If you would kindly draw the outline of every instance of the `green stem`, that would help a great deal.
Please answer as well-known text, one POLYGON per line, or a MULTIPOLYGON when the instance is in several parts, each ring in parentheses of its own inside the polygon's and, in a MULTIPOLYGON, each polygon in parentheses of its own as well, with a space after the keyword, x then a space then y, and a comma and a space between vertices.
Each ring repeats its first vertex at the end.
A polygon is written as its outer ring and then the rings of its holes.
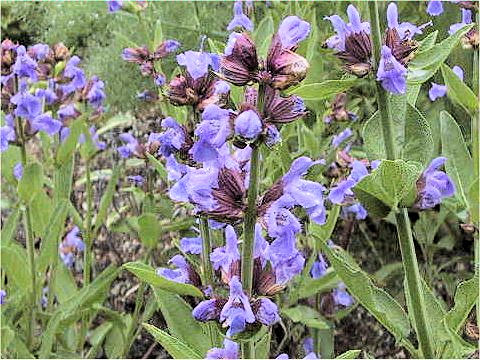
POLYGON ((84 261, 83 284, 84 287, 90 283, 91 277, 92 248, 91 227, 93 206, 92 203, 92 186, 91 179, 90 158, 87 158, 86 163, 86 185, 87 207, 85 230, 85 244, 84 261))
MULTIPOLYGON (((30 208, 29 204, 25 204, 25 214, 24 218, 25 222, 26 242, 27 253, 29 264, 29 268, 31 276, 31 290, 29 315, 29 319, 27 333, 27 347, 31 350, 34 337, 36 310, 37 306, 36 301, 37 292, 36 285, 36 272, 34 246, 34 236, 30 208)), ((17 119, 17 124, 18 134, 20 135, 21 143, 21 159, 24 169, 27 165, 26 141, 24 135, 22 123, 18 117, 17 119)))
MULTIPOLYGON (((138 289, 135 302, 135 306, 131 321, 127 333, 125 340, 125 346, 122 352, 122 356, 121 358, 125 359, 135 339, 138 326, 140 325, 140 309, 142 308, 144 301, 144 295, 147 288, 147 283, 141 282, 138 289)), ((150 247, 145 255, 144 261, 148 264, 153 249, 150 247)))
MULTIPOLYGON (((477 113, 471 118, 472 155, 474 164, 474 171, 475 177, 477 180, 480 176, 479 170, 480 166, 480 156, 479 158, 480 146, 479 140, 480 115, 477 108, 477 113)), ((474 259, 475 273, 478 274, 480 270, 480 242, 479 238, 480 224, 478 221, 474 226, 474 259)), ((473 61, 473 80, 472 86, 474 94, 478 97, 479 93, 479 50, 474 48, 473 61)), ((480 326, 480 300, 477 300, 476 307, 476 312, 477 326, 480 326)), ((478 27, 480 23, 480 13, 477 9, 475 16, 476 22, 478 27)))
MULTIPOLYGON (((251 144, 252 150, 250 162, 250 176, 248 192, 247 208, 244 221, 244 241, 242 249, 241 270, 241 279, 244 290, 248 296, 252 294, 253 276, 253 257, 255 233, 255 227, 257 216, 257 203, 259 175, 259 166, 260 148, 258 143, 251 144)), ((242 344, 242 350, 243 358, 254 358, 255 353, 253 340, 242 344)), ((259 113, 263 113, 264 99, 264 87, 261 83, 259 87, 257 105, 259 113)))
MULTIPOLYGON (((402 255, 402 258, 410 300, 411 308, 417 334, 419 345, 424 358, 433 358, 432 341, 427 324, 426 312, 420 275, 414 245, 410 222, 406 208, 402 208, 396 214, 396 220, 397 232, 402 255)), ((387 159, 392 160, 396 159, 396 152, 393 131, 393 124, 387 94, 378 82, 376 82, 377 96, 377 105, 381 120, 387 159)), ((372 28, 372 49, 375 63, 372 69, 376 69, 380 56, 380 50, 382 45, 378 6, 378 1, 372 1, 368 3, 372 28)))
POLYGON ((201 258, 202 262, 202 273, 203 277, 202 282, 204 286, 213 286, 213 271, 209 256, 212 250, 211 247, 211 239, 209 226, 207 218, 200 218, 200 229, 202 240, 202 254, 201 258))

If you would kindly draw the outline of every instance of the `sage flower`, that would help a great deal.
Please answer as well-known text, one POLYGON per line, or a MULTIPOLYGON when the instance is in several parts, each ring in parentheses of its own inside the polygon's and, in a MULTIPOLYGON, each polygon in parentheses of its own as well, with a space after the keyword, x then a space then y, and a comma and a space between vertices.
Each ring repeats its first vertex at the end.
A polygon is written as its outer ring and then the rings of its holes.
POLYGON ((253 23, 243 12, 242 0, 237 0, 234 4, 233 10, 234 14, 233 18, 228 25, 227 30, 231 31, 238 27, 243 28, 248 31, 252 31, 253 29, 253 23))

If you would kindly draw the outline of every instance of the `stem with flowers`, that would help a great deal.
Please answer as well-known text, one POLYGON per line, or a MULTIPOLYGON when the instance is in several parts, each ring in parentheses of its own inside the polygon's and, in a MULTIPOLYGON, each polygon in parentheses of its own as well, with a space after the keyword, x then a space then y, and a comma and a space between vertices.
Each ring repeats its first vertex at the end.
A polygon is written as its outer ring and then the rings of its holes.
MULTIPOLYGON (((416 255, 408 212, 406 208, 401 208, 395 215, 398 238, 402 256, 402 260, 408 289, 407 294, 413 312, 412 317, 414 321, 421 353, 424 358, 434 358, 431 335, 427 326, 426 313, 420 274, 416 255)), ((380 115, 387 159, 392 160, 396 160, 396 152, 393 134, 393 123, 388 98, 386 93, 379 82, 376 82, 376 89, 378 109, 380 115)), ((368 3, 372 28, 372 44, 373 58, 375 62, 374 66, 379 63, 380 55, 380 50, 382 45, 378 6, 378 2, 372 1, 368 3)))
MULTIPOLYGON (((251 145, 252 149, 250 164, 250 173, 248 193, 247 208, 244 220, 244 243, 242 248, 241 269, 241 280, 245 291, 248 295, 252 293, 253 275, 253 257, 255 233, 255 227, 257 215, 257 200, 258 192, 260 144, 255 143, 251 145)), ((242 345, 243 358, 249 359, 255 357, 254 341, 248 341, 242 345)), ((263 84, 259 84, 257 107, 259 113, 263 113, 265 90, 263 84)))
MULTIPOLYGON (((26 243, 30 274, 31 282, 31 292, 29 318, 27 333, 27 348, 31 349, 34 336, 35 327, 36 305, 36 296, 37 292, 36 285, 36 270, 34 248, 34 238, 30 207, 28 204, 25 204, 25 215, 24 219, 25 221, 26 243)), ((24 135, 24 130, 20 118, 17 118, 17 126, 19 137, 21 140, 21 161, 24 168, 27 166, 26 141, 24 135)))

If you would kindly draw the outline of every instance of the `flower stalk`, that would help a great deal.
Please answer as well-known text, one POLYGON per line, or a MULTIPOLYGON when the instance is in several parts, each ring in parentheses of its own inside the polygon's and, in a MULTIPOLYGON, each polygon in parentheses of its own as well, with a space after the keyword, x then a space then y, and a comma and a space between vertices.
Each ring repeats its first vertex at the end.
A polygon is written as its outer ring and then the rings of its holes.
MULTIPOLYGON (((260 147, 258 143, 251 144, 252 150, 250 162, 250 176, 248 192, 247 208, 244 221, 244 241, 242 249, 241 268, 241 279, 244 290, 247 295, 252 294, 253 276, 253 258, 255 234, 255 227, 257 216, 257 205, 259 173, 260 163, 259 165, 260 147)), ((254 358, 255 354, 253 340, 242 344, 242 348, 243 358, 254 358)), ((263 113, 265 91, 264 86, 260 83, 258 94, 257 106, 259 113, 263 113)))
MULTIPOLYGON (((25 215, 24 219, 25 221, 26 241, 27 253, 29 264, 31 279, 31 296, 30 300, 31 302, 29 314, 29 319, 27 333, 27 347, 31 349, 34 336, 35 327, 36 307, 37 307, 36 300, 37 291, 36 286, 36 270, 34 248, 34 238, 30 207, 28 204, 25 204, 25 215)), ((26 143, 22 124, 19 118, 17 118, 17 127, 21 140, 21 159, 23 167, 26 168, 27 164, 26 143)))
MULTIPOLYGON (((426 316, 426 310, 424 300, 420 274, 416 255, 408 212, 406 208, 402 208, 396 214, 396 226, 408 291, 409 300, 417 334, 420 350, 424 358, 434 358, 431 335, 428 328, 426 316)), ((376 82, 376 87, 378 110, 380 115, 387 159, 392 160, 396 159, 396 152, 393 134, 393 123, 387 95, 379 82, 376 82)), ((380 57, 380 50, 382 45, 378 6, 378 2, 374 1, 368 3, 372 28, 372 45, 373 55, 375 63, 373 67, 377 68, 380 57)))

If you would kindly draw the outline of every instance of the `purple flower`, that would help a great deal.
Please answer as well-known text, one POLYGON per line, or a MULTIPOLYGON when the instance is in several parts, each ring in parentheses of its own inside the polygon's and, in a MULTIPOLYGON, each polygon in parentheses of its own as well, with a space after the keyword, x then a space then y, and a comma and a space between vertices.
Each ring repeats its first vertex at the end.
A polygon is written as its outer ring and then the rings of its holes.
POLYGON ((337 204, 341 204, 345 201, 346 197, 353 197, 354 195, 351 189, 354 186, 364 177, 368 175, 368 171, 365 165, 361 161, 355 160, 352 164, 352 170, 350 174, 347 179, 340 181, 336 186, 331 189, 328 198, 332 203, 337 204))
POLYGON ((262 264, 262 267, 264 267, 267 259, 266 257, 267 255, 269 245, 267 241, 265 239, 262 234, 262 228, 260 224, 256 222, 255 229, 254 251, 253 257, 255 259, 259 258, 262 264))
POLYGON ((314 346, 313 339, 312 337, 308 337, 304 339, 303 344, 303 348, 305 353, 310 353, 314 351, 314 346))
POLYGON ((16 105, 15 114, 17 116, 22 117, 31 121, 41 113, 42 107, 40 99, 33 95, 32 95, 27 91, 20 91, 15 95, 11 98, 10 102, 16 105))
POLYGON ((93 76, 95 77, 92 77, 92 84, 89 91, 88 92, 86 97, 90 105, 95 108, 99 108, 102 104, 105 99, 104 86, 104 82, 100 80, 97 76, 93 76))
POLYGON ((444 12, 442 1, 438 0, 429 0, 427 8, 427 13, 432 16, 438 16, 444 12))
POLYGON ((128 176, 127 179, 136 186, 143 186, 144 182, 144 180, 143 176, 139 175, 134 175, 132 176, 128 176))
POLYGON ((355 204, 342 208, 342 213, 344 217, 348 217, 349 214, 353 214, 356 220, 365 220, 368 215, 368 214, 365 208, 359 203, 355 203, 355 204))
POLYGON ((181 46, 180 42, 176 41, 178 40, 169 39, 165 41, 164 42, 165 51, 169 53, 174 52, 181 46))
POLYGON ((123 6, 123 0, 107 0, 108 8, 109 12, 112 13, 119 11, 123 6))
POLYGON ((19 77, 28 77, 31 81, 36 82, 38 78, 36 73, 37 65, 36 61, 34 60, 28 55, 24 46, 18 46, 16 49, 17 56, 16 61, 12 69, 14 74, 15 74, 19 77))
POLYGON ((2 305, 6 302, 5 301, 7 294, 5 290, 1 289, 0 292, 0 305, 2 305))
POLYGON ((259 302, 258 309, 256 312, 256 317, 259 322, 265 325, 270 326, 274 324, 280 320, 280 316, 278 314, 278 309, 277 305, 267 298, 262 298, 257 301, 259 302))
POLYGON ((316 164, 325 163, 322 160, 314 161, 307 157, 300 157, 293 162, 288 172, 282 177, 283 191, 283 195, 279 200, 284 202, 285 206, 289 202, 293 205, 297 205, 302 207, 305 209, 311 220, 319 224, 324 224, 326 219, 326 211, 323 202, 323 191, 326 189, 320 184, 312 181, 301 179, 301 177, 305 175, 310 167, 316 164))
POLYGON ((445 96, 447 92, 447 86, 438 84, 432 82, 431 85, 431 87, 429 91, 429 97, 431 101, 435 101, 437 99, 445 96))
POLYGON ((296 16, 287 16, 282 22, 279 27, 278 32, 283 48, 287 49, 291 49, 297 46, 299 42, 300 42, 307 38, 310 32, 310 24, 296 16))
POLYGON ((180 249, 185 253, 198 254, 196 255, 201 254, 202 250, 202 243, 203 241, 201 237, 195 237, 189 238, 185 237, 180 240, 180 249))
POLYGON ((177 162, 177 161, 173 155, 171 155, 167 157, 166 162, 166 168, 168 175, 168 180, 171 181, 176 181, 181 179, 187 172, 188 167, 185 165, 177 162))
POLYGON ((57 116, 59 117, 60 121, 64 122, 69 119, 74 118, 75 118, 80 114, 76 109, 74 105, 75 104, 68 104, 66 105, 61 105, 58 111, 57 112, 57 116))
POLYGON ((120 146, 117 150, 118 152, 122 158, 127 158, 129 157, 135 152, 138 145, 138 141, 131 134, 127 133, 124 133, 119 136, 120 140, 126 143, 126 145, 120 146))
POLYGON ((346 51, 345 42, 346 38, 353 34, 358 34, 362 32, 366 34, 370 34, 370 24, 367 22, 362 22, 358 10, 354 6, 350 4, 347 8, 347 13, 349 20, 349 24, 345 23, 341 17, 337 15, 333 15, 325 18, 331 22, 336 34, 328 39, 327 39, 326 43, 328 47, 334 49, 338 51, 346 51))
POLYGON ((198 321, 204 322, 212 320, 215 320, 219 318, 221 308, 219 306, 219 301, 216 299, 211 299, 209 300, 205 300, 201 302, 193 309, 192 314, 193 318, 198 321))
POLYGON ((215 85, 214 94, 217 95, 227 94, 230 90, 230 86, 226 81, 220 80, 215 83, 215 85))
POLYGON ((262 129, 262 122, 259 117, 257 113, 253 110, 248 110, 240 113, 235 120, 235 133, 238 135, 250 140, 254 139, 261 133, 262 129))
POLYGON ((318 254, 317 260, 314 262, 310 271, 310 274, 313 279, 317 279, 323 277, 326 273, 328 268, 328 264, 327 263, 322 255, 323 254, 318 254))
POLYGON ((225 229, 225 246, 214 249, 210 255, 210 259, 213 264, 214 269, 217 270, 220 268, 226 273, 229 273, 230 268, 232 264, 236 261, 240 259, 240 255, 237 244, 238 240, 234 229, 231 225, 227 225, 225 229))
POLYGON ((63 75, 71 80, 71 82, 67 84, 61 86, 62 91, 65 96, 70 94, 77 90, 83 89, 86 84, 86 79, 84 71, 77 66, 80 62, 80 58, 77 56, 73 56, 67 63, 65 68, 63 72, 63 75))
POLYGON ((238 359, 240 354, 239 353, 239 345, 236 343, 226 338, 224 340, 224 347, 222 348, 213 348, 208 351, 206 355, 206 359, 238 359))
POLYGON ((227 336, 232 336, 244 330, 247 323, 255 323, 255 316, 251 308, 249 299, 245 293, 243 292, 242 285, 237 276, 233 276, 230 281, 230 292, 229 297, 220 314, 220 321, 231 328, 227 331, 227 336))
POLYGON ((168 263, 174 265, 177 269, 161 268, 157 268, 156 272, 158 276, 161 276, 167 279, 180 283, 190 283, 189 266, 184 257, 180 255, 175 255, 170 259, 168 263))
MULTIPOLYGON (((429 97, 431 101, 435 101, 438 98, 442 97, 446 95, 448 89, 447 89, 446 85, 437 84, 432 82, 431 87, 429 91, 429 97)), ((464 73, 462 68, 458 66, 453 66, 452 70, 463 82, 464 73)))
POLYGON ((416 206, 421 209, 428 209, 440 204, 443 198, 453 196, 455 193, 455 186, 453 182, 445 172, 437 170, 444 165, 446 158, 444 157, 438 157, 432 160, 432 161, 417 182, 418 193, 417 197, 416 206))
POLYGON ((98 150, 105 150, 106 148, 106 143, 102 141, 99 140, 99 135, 96 131, 96 129, 94 125, 92 125, 89 129, 90 134, 93 142, 98 150))
POLYGON ((36 60, 42 60, 46 58, 50 50, 49 46, 48 45, 39 43, 39 44, 34 45, 28 49, 33 53, 33 55, 36 60))
POLYGON ((276 126, 272 124, 267 124, 266 129, 266 134, 265 143, 268 147, 272 147, 279 143, 282 140, 281 135, 276 126))
POLYGON ((218 155, 218 149, 222 147, 232 131, 230 125, 230 112, 214 104, 208 104, 202 114, 202 122, 198 124, 194 134, 198 137, 198 140, 190 150, 194 160, 198 162, 212 161, 217 159, 218 155))
POLYGON ((7 150, 9 146, 9 142, 14 140, 16 139, 15 132, 13 128, 7 125, 5 126, 0 127, 0 152, 3 152, 7 150))
POLYGON ((34 118, 34 119, 31 123, 33 129, 39 131, 43 131, 52 136, 53 135, 59 132, 62 126, 61 122, 57 120, 52 118, 50 115, 46 114, 41 114, 34 118))
POLYGON ((226 56, 228 56, 232 55, 234 49, 236 44, 237 40, 242 38, 242 33, 232 32, 229 36, 224 52, 225 57, 226 56))
POLYGON ((68 232, 63 241, 59 245, 59 253, 62 260, 67 267, 72 267, 74 260, 74 252, 80 251, 84 250, 85 245, 82 240, 78 235, 80 230, 77 226, 74 226, 72 230, 68 232))
POLYGON ((413 24, 408 22, 404 22, 400 24, 398 22, 398 11, 396 3, 390 3, 387 9, 387 20, 389 29, 396 29, 401 40, 406 39, 411 39, 417 34, 422 34, 422 29, 425 25, 418 27, 413 24))
POLYGON ((154 78, 154 82, 156 86, 163 86, 165 84, 166 80, 165 75, 161 74, 156 74, 154 78))
POLYGON ((332 145, 334 148, 338 148, 345 140, 353 135, 353 133, 351 129, 349 128, 347 128, 341 132, 337 135, 335 135, 332 139, 332 145))
POLYGON ((40 98, 45 98, 45 102, 50 105, 54 103, 54 102, 58 100, 58 96, 56 94, 54 90, 55 86, 55 83, 53 79, 48 80, 48 88, 46 89, 37 89, 34 95, 40 98))
POLYGON ((13 174, 16 179, 19 180, 22 178, 23 174, 23 166, 21 162, 19 162, 14 166, 13 170, 13 174))
POLYGON ((462 22, 458 23, 452 24, 449 29, 449 34, 452 35, 465 26, 472 23, 472 11, 467 9, 461 9, 462 13, 462 22))
POLYGON ((198 169, 194 168, 188 168, 186 173, 174 186, 170 188, 169 193, 170 198, 175 201, 186 202, 190 202, 196 205, 199 211, 207 211, 211 210, 215 207, 216 203, 212 195, 212 188, 218 186, 218 169, 214 168, 202 168, 198 169))
POLYGON ((181 149, 185 142, 185 134, 184 130, 181 125, 179 125, 177 121, 171 117, 166 117, 168 118, 162 119, 161 127, 167 130, 160 134, 158 139, 160 143, 160 147, 159 152, 166 157, 167 157, 181 149))
POLYGON ((241 0, 237 0, 234 4, 233 10, 234 16, 233 18, 228 25, 227 30, 231 31, 238 27, 242 27, 246 30, 248 31, 252 31, 253 29, 253 24, 251 20, 243 13, 242 1, 241 0))
POLYGON ((345 290, 346 288, 344 283, 340 283, 336 289, 334 289, 332 293, 334 301, 336 305, 341 305, 346 307, 351 306, 354 302, 353 298, 349 295, 347 291, 345 290))
POLYGON ((406 79, 407 69, 396 60, 392 53, 391 49, 387 46, 383 45, 382 47, 379 67, 377 73, 377 80, 381 82, 384 89, 392 93, 397 94, 404 94, 406 91, 406 79))
POLYGON ((186 67, 188 72, 193 79, 196 80, 202 77, 208 73, 209 66, 213 67, 214 63, 210 54, 205 52, 188 51, 176 56, 178 64, 186 67))

